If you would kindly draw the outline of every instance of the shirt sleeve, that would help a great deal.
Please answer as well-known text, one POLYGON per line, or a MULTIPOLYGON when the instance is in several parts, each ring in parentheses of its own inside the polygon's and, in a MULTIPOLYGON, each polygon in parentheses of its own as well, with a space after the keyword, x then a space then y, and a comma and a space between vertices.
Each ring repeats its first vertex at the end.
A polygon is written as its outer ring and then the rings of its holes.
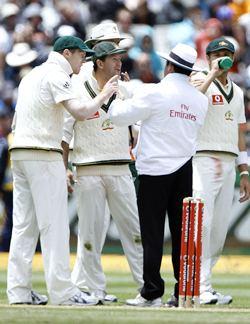
POLYGON ((62 140, 67 143, 70 144, 71 141, 73 137, 75 120, 74 118, 69 112, 65 111, 64 119, 63 136, 62 140))
POLYGON ((133 124, 141 120, 141 121, 147 119, 151 114, 151 109, 152 95, 154 94, 148 93, 145 88, 145 91, 141 91, 138 95, 126 100, 122 100, 118 99, 112 102, 109 111, 109 117, 114 124, 121 126, 128 126, 133 124))
POLYGON ((71 99, 76 98, 76 95, 73 90, 71 80, 69 76, 65 73, 58 73, 53 75, 52 75, 49 80, 49 84, 52 96, 56 104, 57 104, 63 101, 71 99))

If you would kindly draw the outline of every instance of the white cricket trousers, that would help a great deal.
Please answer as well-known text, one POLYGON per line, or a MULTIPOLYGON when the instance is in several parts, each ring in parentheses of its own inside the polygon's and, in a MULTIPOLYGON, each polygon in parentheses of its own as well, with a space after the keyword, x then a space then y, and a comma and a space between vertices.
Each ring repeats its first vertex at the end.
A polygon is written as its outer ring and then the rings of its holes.
POLYGON ((9 255, 7 280, 7 294, 10 303, 26 302, 30 302, 32 261, 40 233, 40 238, 45 274, 46 284, 51 303, 58 304, 66 300, 80 291, 72 284, 70 277, 69 256, 69 224, 67 212, 67 192, 65 168, 62 161, 17 161, 13 160, 14 195, 13 218, 13 227, 11 243, 9 255))
POLYGON ((78 216, 79 220, 78 227, 78 242, 76 262, 72 274, 72 280, 75 285, 82 289, 87 287, 90 291, 99 290, 105 291, 106 287, 106 280, 101 263, 101 254, 107 230, 107 216, 105 216, 105 207, 107 201, 112 216, 118 230, 122 245, 134 279, 140 288, 143 286, 142 272, 143 270, 143 254, 135 190, 131 175, 124 175, 122 176, 84 176, 78 177, 76 193, 77 191, 78 216))
POLYGON ((204 209, 203 228, 202 251, 201 278, 200 292, 202 293, 212 288, 211 279, 212 273, 212 269, 218 260, 222 252, 227 234, 229 224, 234 192, 235 174, 235 159, 223 160, 219 158, 205 157, 198 156, 193 158, 193 196, 202 198, 205 200, 204 209))

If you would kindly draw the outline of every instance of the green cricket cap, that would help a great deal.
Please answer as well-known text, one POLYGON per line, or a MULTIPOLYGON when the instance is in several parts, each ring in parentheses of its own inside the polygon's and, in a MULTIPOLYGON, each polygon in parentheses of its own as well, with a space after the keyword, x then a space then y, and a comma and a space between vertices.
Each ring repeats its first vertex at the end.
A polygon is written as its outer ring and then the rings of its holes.
POLYGON ((225 49, 231 52, 232 53, 236 52, 235 51, 234 45, 229 41, 223 37, 222 37, 215 39, 209 43, 206 49, 206 54, 224 49, 225 49))
POLYGON ((83 40, 77 37, 73 36, 64 36, 57 38, 53 46, 53 50, 57 52, 63 51, 65 49, 78 49, 84 52, 86 52, 86 56, 90 56, 94 54, 96 52, 92 50, 84 43, 84 41, 83 40))
POLYGON ((107 41, 102 41, 94 46, 93 49, 95 52, 95 53, 92 58, 94 62, 95 61, 98 59, 105 57, 109 55, 118 54, 123 54, 127 52, 128 51, 124 49, 119 47, 116 43, 107 41))

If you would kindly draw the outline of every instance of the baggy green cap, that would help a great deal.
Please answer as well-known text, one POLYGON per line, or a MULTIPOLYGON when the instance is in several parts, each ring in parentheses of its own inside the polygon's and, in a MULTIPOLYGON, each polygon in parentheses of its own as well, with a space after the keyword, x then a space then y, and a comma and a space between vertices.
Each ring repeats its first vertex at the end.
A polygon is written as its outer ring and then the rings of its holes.
POLYGON ((57 38, 54 44, 53 49, 54 51, 59 52, 64 50, 65 49, 79 49, 84 52, 86 52, 86 55, 89 56, 93 55, 95 52, 95 51, 90 49, 84 42, 83 40, 77 37, 73 36, 63 36, 58 38, 57 38))
POLYGON ((212 52, 218 51, 222 49, 225 49, 231 52, 232 53, 236 52, 235 51, 234 45, 229 41, 225 38, 224 37, 220 37, 220 38, 215 39, 209 43, 206 49, 206 54, 208 54, 212 52))
POLYGON ((118 54, 123 54, 127 52, 127 50, 120 48, 116 43, 107 41, 104 41, 97 44, 93 47, 93 49, 95 52, 95 53, 92 58, 94 62, 95 61, 98 59, 105 57, 109 55, 118 54))

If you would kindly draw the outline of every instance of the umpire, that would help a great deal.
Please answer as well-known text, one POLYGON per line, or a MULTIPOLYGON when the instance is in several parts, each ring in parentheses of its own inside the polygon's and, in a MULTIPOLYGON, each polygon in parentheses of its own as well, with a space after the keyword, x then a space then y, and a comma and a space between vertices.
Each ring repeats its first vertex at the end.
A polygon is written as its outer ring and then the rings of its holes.
POLYGON ((162 55, 167 61, 164 80, 157 84, 144 85, 133 98, 124 101, 116 100, 111 104, 110 112, 111 120, 118 125, 130 125, 141 119, 141 127, 138 145, 136 165, 139 175, 138 205, 142 240, 144 251, 143 278, 145 283, 139 295, 134 299, 127 300, 127 304, 134 306, 146 306, 150 307, 161 306, 162 302, 161 298, 164 293, 164 282, 160 274, 163 250, 165 219, 166 211, 168 214, 170 231, 172 238, 172 260, 176 282, 174 295, 177 301, 178 295, 179 265, 181 233, 182 203, 183 198, 192 195, 192 157, 195 153, 197 133, 205 118, 208 102, 206 97, 189 84, 189 77, 198 53, 191 47, 183 44, 179 44, 167 55, 162 55))

